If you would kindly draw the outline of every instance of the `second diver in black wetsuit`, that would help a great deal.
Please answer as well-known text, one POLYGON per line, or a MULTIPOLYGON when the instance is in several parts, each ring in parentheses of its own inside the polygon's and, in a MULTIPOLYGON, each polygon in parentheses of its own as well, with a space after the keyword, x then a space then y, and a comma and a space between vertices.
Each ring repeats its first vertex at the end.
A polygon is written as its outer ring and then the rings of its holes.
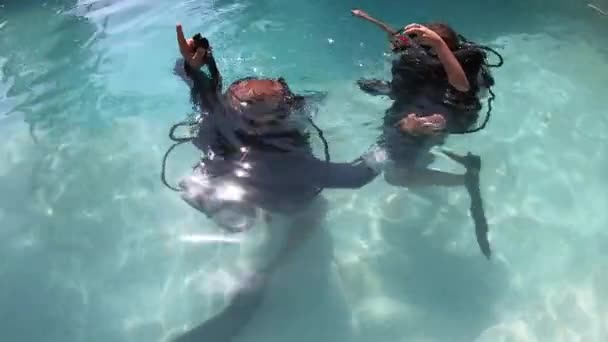
POLYGON ((393 102, 385 114, 379 144, 386 151, 393 163, 385 169, 385 178, 389 184, 406 187, 436 185, 449 186, 465 186, 471 197, 471 212, 475 224, 477 240, 484 255, 489 258, 491 251, 487 236, 488 230, 479 187, 480 157, 470 154, 460 156, 444 150, 447 156, 466 167, 466 173, 461 175, 428 169, 434 158, 430 151, 432 147, 442 145, 449 134, 463 134, 476 132, 484 128, 490 117, 491 105, 494 95, 490 89, 495 83, 489 71, 484 50, 492 50, 469 42, 445 24, 433 23, 425 26, 416 24, 409 25, 399 32, 361 10, 352 10, 354 15, 374 23, 388 33, 394 54, 392 69, 392 78, 390 82, 366 79, 358 81, 360 88, 368 94, 388 96, 393 102), (487 116, 479 127, 475 127, 482 106, 478 97, 486 90, 491 94, 487 116))
MULTIPOLYGON (((321 200, 321 190, 328 188, 359 188, 370 182, 379 174, 373 155, 366 155, 348 164, 330 161, 329 149, 321 131, 311 120, 311 112, 323 94, 302 95, 294 94, 283 78, 275 79, 249 77, 237 80, 222 94, 219 71, 209 77, 196 67, 181 75, 191 85, 192 91, 205 105, 196 121, 184 124, 194 127, 192 138, 175 137, 175 125, 170 135, 177 144, 190 141, 202 151, 204 156, 191 173, 179 182, 179 187, 174 188, 189 205, 199 210, 221 227, 230 232, 242 232, 249 229, 262 218, 271 219, 276 216, 298 218, 321 200), (311 125, 324 142, 325 155, 322 160, 314 156, 308 129, 311 125)), ((322 219, 323 214, 313 213, 313 220, 304 219, 304 224, 293 223, 289 230, 288 242, 275 258, 255 276, 254 284, 237 293, 226 309, 216 316, 177 338, 177 342, 214 341, 219 342, 230 341, 250 319, 258 306, 267 280, 314 226, 311 222, 322 219)), ((168 185, 163 171, 163 181, 168 185)), ((190 63, 186 56, 184 63, 190 63)))

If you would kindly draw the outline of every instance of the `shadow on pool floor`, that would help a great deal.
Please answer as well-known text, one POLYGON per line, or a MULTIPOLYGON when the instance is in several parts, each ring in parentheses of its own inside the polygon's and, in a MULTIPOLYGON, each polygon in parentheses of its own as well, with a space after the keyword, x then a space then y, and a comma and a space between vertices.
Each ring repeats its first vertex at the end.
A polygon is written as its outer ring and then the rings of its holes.
MULTIPOLYGON (((382 289, 386 297, 400 302, 414 313, 414 318, 408 321, 394 320, 397 324, 393 327, 375 327, 368 332, 370 339, 380 333, 385 335, 388 328, 403 341, 408 341, 421 339, 425 341, 473 341, 487 328, 495 323, 495 305, 506 291, 508 284, 507 274, 504 266, 495 260, 489 261, 478 251, 475 241, 473 224, 467 213, 468 208, 464 205, 449 205, 441 197, 431 200, 431 204, 420 212, 414 220, 399 222, 384 221, 380 228, 383 239, 388 245, 387 252, 369 261, 369 267, 375 270, 382 278, 382 289), (470 246, 475 249, 472 254, 464 255, 446 250, 447 246, 459 238, 464 233, 471 241, 470 246), (440 209, 447 209, 445 215, 448 219, 438 221, 436 217, 440 209), (434 226, 430 234, 425 233, 430 225, 434 226)), ((412 203, 407 196, 400 196, 393 205, 405 209, 412 203)), ((447 189, 437 189, 437 195, 447 195, 447 189)))

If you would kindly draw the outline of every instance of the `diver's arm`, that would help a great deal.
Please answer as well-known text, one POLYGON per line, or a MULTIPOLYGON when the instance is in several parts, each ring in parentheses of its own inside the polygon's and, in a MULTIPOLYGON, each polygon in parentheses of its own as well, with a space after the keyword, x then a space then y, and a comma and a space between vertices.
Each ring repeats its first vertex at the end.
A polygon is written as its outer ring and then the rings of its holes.
POLYGON ((323 188, 346 189, 357 189, 362 187, 374 180, 379 173, 370 167, 363 159, 360 158, 352 163, 338 163, 318 161, 322 163, 318 169, 323 180, 321 185, 323 188))
POLYGON ((394 29, 394 28, 387 24, 371 16, 367 13, 364 11, 357 9, 355 9, 350 12, 357 17, 361 18, 372 23, 376 25, 384 31, 391 37, 397 34, 399 31, 394 29))
POLYGON ((185 59, 187 59, 189 54, 190 54, 190 48, 183 32, 183 29, 181 24, 177 24, 176 27, 177 39, 178 45, 180 52, 184 58, 185 59))
POLYGON ((182 24, 177 24, 176 27, 177 39, 180 52, 185 61, 193 68, 200 68, 204 64, 204 60, 207 52, 205 49, 199 48, 192 54, 192 47, 188 43, 183 32, 182 24))
POLYGON ((418 24, 411 24, 405 27, 404 33, 408 35, 414 35, 420 42, 433 48, 437 54, 439 59, 445 70, 450 84, 457 90, 463 92, 468 92, 470 89, 470 85, 465 72, 462 66, 444 40, 437 33, 425 26, 418 24))
POLYGON ((449 83, 457 90, 463 92, 468 92, 470 89, 470 84, 465 73, 463 68, 445 42, 440 43, 435 48, 437 55, 443 66, 448 78, 449 83))
POLYGON ((221 91, 222 87, 222 78, 218 68, 217 67, 215 60, 211 51, 209 51, 208 56, 208 63, 207 63, 214 87, 219 91, 221 91))

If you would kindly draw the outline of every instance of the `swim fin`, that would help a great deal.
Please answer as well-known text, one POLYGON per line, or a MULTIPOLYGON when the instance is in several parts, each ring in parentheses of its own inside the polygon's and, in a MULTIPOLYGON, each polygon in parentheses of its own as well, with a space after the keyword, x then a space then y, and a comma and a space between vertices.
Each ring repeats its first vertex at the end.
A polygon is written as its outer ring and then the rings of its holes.
POLYGON ((463 165, 466 169, 464 183, 471 200, 470 211, 475 225, 476 237, 479 246, 483 254, 490 260, 492 254, 488 237, 488 233, 489 229, 483 206, 483 203, 480 190, 480 179, 479 175, 481 168, 481 158, 468 152, 466 156, 461 156, 446 150, 441 150, 444 154, 453 160, 463 165))
POLYGON ((269 274, 255 274, 247 279, 244 285, 236 293, 228 305, 222 312, 184 333, 171 339, 171 342, 232 342, 246 326, 251 320, 257 312, 265 296, 269 280, 269 274))

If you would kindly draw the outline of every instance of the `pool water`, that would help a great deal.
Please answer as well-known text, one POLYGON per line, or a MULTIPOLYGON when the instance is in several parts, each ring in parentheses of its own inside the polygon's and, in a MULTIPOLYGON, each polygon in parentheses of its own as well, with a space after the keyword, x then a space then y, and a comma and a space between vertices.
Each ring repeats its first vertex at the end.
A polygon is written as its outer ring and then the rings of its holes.
MULTIPOLYGON (((489 126, 479 134, 451 137, 447 146, 454 151, 478 153, 483 158, 482 188, 495 256, 489 262, 479 253, 468 211, 468 197, 462 188, 403 189, 388 186, 381 177, 359 191, 325 191, 326 214, 320 226, 273 279, 258 311, 235 341, 388 341, 606 341, 608 337, 608 196, 606 85, 608 81, 608 18, 579 1, 556 1, 549 7, 539 1, 500 2, 496 1, 305 1, 263 0, 249 1, 87 0, 89 1, 0 2, 0 157, 0 340, 8 342, 61 341, 165 341, 221 312, 243 277, 276 237, 264 225, 240 236, 223 235, 210 221, 160 184, 160 161, 169 144, 168 128, 191 112, 187 87, 171 73, 176 58, 175 23, 182 22, 187 35, 200 31, 209 37, 226 84, 240 77, 254 75, 285 77, 294 90, 325 90, 329 94, 316 119, 331 144, 332 159, 346 161, 357 157, 374 142, 382 112, 390 105, 386 99, 364 95, 354 83, 360 77, 389 77, 384 35, 369 24, 353 19, 348 10, 357 6, 396 25, 439 19, 450 23, 470 39, 496 48, 505 58, 505 66, 494 71, 497 97, 489 126)), ((188 172, 198 156, 193 147, 181 147, 171 158, 168 173, 173 182, 188 172)), ((439 158, 434 167, 462 172, 453 163, 439 158)))

